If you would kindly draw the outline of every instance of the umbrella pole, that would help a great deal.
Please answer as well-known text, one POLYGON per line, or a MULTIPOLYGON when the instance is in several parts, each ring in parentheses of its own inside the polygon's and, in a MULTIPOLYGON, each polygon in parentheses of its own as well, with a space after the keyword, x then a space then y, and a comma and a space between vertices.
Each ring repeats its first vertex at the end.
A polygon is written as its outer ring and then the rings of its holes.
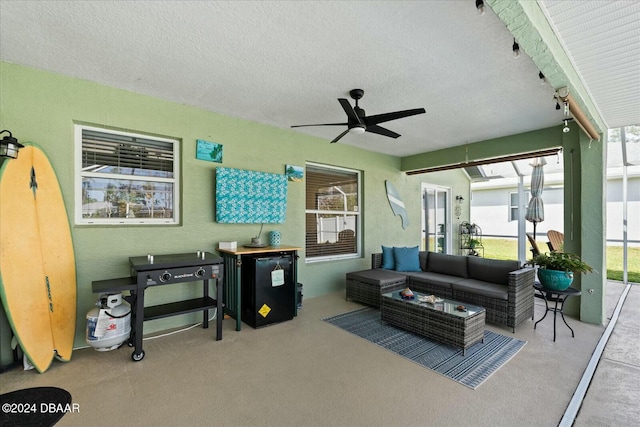
POLYGON ((536 239, 536 231, 537 221, 533 221, 533 235, 535 241, 536 239))

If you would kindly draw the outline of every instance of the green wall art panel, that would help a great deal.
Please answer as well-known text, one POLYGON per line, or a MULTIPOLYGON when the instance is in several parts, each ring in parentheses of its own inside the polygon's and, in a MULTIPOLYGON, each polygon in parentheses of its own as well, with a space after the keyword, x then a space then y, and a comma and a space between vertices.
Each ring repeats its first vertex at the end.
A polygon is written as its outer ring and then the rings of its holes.
POLYGON ((287 198, 287 176, 283 174, 278 174, 221 167, 217 167, 216 172, 216 222, 223 223, 284 223, 286 218, 287 198))

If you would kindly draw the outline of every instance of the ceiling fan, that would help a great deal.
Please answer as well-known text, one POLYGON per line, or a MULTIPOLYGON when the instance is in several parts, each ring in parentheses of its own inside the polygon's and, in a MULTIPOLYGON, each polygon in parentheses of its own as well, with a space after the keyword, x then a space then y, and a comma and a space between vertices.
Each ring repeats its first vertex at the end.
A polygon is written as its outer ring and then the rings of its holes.
POLYGON ((337 98, 347 116, 347 123, 329 123, 319 124, 297 125, 291 126, 291 128, 313 126, 347 126, 347 129, 330 142, 336 143, 349 132, 356 134, 362 134, 365 132, 369 132, 393 138, 397 138, 402 135, 377 125, 385 122, 424 113, 426 112, 424 108, 413 109, 393 112, 369 116, 365 116, 365 110, 359 107, 358 100, 362 98, 364 94, 364 90, 360 89, 354 89, 349 92, 351 98, 355 99, 355 107, 352 107, 349 101, 344 98, 337 98))

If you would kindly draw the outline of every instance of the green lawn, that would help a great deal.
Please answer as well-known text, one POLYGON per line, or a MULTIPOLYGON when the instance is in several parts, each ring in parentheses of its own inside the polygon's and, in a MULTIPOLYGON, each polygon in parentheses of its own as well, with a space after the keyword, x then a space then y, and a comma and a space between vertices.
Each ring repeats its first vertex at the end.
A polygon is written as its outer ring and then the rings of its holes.
MULTIPOLYGON (((482 239, 484 247, 484 256, 487 258, 517 260, 517 241, 513 239, 488 238, 486 237, 482 239)), ((623 251, 621 246, 607 246, 607 279, 622 281, 623 276, 622 266, 623 264, 623 251)), ((628 250, 628 282, 640 283, 640 247, 630 247, 628 250)), ((546 240, 538 241, 539 249, 547 248, 546 240)), ((531 254, 529 251, 526 258, 531 259, 531 254)))

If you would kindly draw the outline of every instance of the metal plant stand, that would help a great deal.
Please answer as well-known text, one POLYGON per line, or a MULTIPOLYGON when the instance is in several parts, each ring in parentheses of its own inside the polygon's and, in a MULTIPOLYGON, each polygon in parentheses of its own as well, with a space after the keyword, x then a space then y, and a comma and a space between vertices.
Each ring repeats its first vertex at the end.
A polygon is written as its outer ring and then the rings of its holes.
POLYGON ((536 329, 537 324, 544 320, 548 312, 552 311, 554 315, 553 332, 554 330, 553 341, 556 342, 556 318, 557 314, 559 312, 565 325, 571 330, 572 337, 575 337, 574 331, 568 324, 563 314, 564 304, 567 298, 574 296, 580 296, 582 291, 571 287, 563 291, 547 289, 543 287, 540 283, 537 282, 533 284, 536 291, 535 297, 543 299, 545 302, 546 309, 543 317, 534 324, 534 329, 536 329), (553 307, 548 306, 550 301, 555 303, 553 307))

